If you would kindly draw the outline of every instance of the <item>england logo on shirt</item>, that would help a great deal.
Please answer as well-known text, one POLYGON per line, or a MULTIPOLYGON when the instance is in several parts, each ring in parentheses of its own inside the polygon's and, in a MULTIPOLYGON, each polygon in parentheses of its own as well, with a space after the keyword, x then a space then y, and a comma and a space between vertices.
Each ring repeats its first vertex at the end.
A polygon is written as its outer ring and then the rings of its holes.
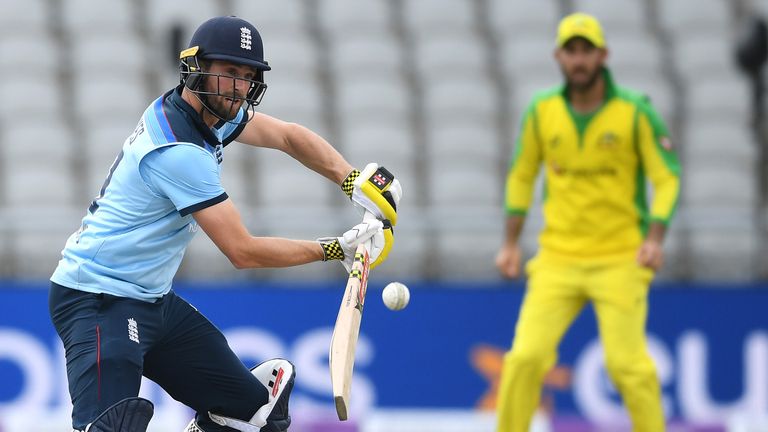
POLYGON ((219 164, 221 164, 223 160, 223 146, 220 144, 215 147, 215 155, 219 164))

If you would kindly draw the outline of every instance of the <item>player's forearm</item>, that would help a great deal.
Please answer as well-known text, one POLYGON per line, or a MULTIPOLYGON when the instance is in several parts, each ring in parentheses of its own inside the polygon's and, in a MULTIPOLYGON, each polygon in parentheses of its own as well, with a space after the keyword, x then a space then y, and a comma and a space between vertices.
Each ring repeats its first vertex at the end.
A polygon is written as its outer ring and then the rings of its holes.
POLYGON ((646 237, 646 241, 652 241, 662 244, 665 236, 666 231, 666 227, 663 223, 656 221, 650 223, 646 237))
POLYGON ((323 260, 324 256, 322 248, 318 242, 314 241, 296 240, 273 237, 252 237, 241 246, 232 250, 227 255, 234 266, 239 269, 252 268, 274 268, 295 266, 323 260))
POLYGON ((290 128, 287 137, 286 153, 306 166, 337 184, 341 184, 345 177, 354 169, 333 146, 320 136, 312 131, 298 124, 293 124, 290 128))
POLYGON ((518 243, 520 235, 521 234, 525 219, 525 215, 508 215, 505 226, 505 243, 509 245, 514 245, 518 243))

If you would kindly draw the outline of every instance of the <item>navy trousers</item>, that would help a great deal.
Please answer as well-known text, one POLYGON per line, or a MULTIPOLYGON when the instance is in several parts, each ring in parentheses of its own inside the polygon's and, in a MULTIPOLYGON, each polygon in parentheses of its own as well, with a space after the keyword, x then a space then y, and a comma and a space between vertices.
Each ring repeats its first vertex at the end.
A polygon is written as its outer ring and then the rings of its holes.
POLYGON ((231 350, 221 332, 196 309, 172 291, 154 303, 103 294, 88 293, 52 283, 49 295, 49 308, 52 321, 64 345, 69 388, 73 406, 72 421, 74 429, 81 430, 107 408, 124 398, 138 396, 142 375, 156 382, 175 399, 197 411, 198 425, 207 431, 225 431, 232 430, 215 424, 208 417, 208 412, 245 420, 250 419, 259 407, 268 402, 268 391, 250 372, 231 350))

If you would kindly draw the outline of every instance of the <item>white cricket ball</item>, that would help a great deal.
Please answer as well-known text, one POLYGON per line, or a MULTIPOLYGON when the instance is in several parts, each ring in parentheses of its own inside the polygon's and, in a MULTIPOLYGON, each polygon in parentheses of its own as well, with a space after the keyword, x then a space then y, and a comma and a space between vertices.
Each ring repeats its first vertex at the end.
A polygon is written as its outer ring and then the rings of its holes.
POLYGON ((397 282, 391 282, 386 286, 382 292, 382 298, 384 303, 388 309, 395 311, 401 310, 408 305, 410 298, 410 293, 408 288, 404 284, 397 282))

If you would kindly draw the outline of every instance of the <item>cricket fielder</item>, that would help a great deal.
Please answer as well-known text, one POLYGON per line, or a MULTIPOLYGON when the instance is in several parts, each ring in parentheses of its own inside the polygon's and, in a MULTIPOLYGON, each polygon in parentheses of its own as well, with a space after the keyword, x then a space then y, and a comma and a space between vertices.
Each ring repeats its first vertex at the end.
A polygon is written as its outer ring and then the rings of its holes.
POLYGON ((562 70, 566 84, 536 93, 524 115, 506 183, 506 236, 495 262, 504 277, 518 277, 521 257, 518 241, 540 166, 544 165, 545 191, 543 209, 545 224, 539 238, 540 251, 527 265, 528 285, 516 326, 513 344, 504 361, 498 401, 498 432, 527 432, 540 398, 543 377, 556 364, 556 350, 564 333, 588 301, 594 305, 608 373, 621 395, 635 432, 659 432, 665 429, 657 372, 646 347, 645 330, 649 284, 663 261, 662 240, 675 209, 679 193, 679 164, 671 147, 666 126, 644 95, 616 85, 605 63, 608 52, 599 22, 592 16, 578 13, 565 17, 559 25, 555 57, 562 70), (646 181, 652 185, 654 194, 650 208, 646 202, 646 181))

